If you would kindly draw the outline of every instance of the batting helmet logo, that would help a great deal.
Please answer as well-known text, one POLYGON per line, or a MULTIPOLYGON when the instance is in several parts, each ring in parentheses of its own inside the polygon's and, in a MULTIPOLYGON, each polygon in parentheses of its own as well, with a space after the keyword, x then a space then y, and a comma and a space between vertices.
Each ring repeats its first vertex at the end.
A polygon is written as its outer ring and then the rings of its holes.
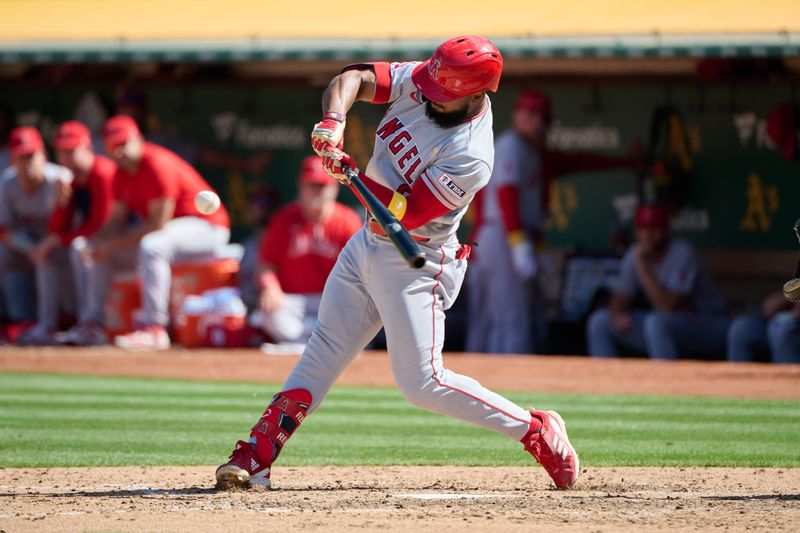
POLYGON ((440 58, 433 58, 429 63, 428 68, 429 74, 431 79, 435 80, 439 80, 439 70, 441 67, 441 62, 440 58))
POLYGON ((497 91, 504 61, 499 51, 491 41, 479 36, 469 35, 451 39, 441 44, 430 59, 416 66, 412 74, 413 82, 426 98, 435 102, 448 102, 485 91, 497 91))

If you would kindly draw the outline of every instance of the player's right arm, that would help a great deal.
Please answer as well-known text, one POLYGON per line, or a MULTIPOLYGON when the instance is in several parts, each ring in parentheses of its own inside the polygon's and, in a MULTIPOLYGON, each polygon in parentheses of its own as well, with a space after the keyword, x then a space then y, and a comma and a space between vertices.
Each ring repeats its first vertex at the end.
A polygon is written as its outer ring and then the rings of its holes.
POLYGON ((324 92, 322 100, 323 117, 321 121, 314 126, 312 133, 312 147, 318 155, 322 155, 328 145, 341 149, 343 145, 343 139, 347 114, 356 100, 378 103, 383 103, 387 102, 391 81, 388 62, 348 66, 342 73, 333 78, 324 92))
POLYGON ((377 79, 374 69, 366 68, 364 69, 349 69, 334 77, 324 92, 322 100, 322 108, 324 113, 337 113, 343 115, 347 114, 356 100, 372 102, 375 96, 377 79))

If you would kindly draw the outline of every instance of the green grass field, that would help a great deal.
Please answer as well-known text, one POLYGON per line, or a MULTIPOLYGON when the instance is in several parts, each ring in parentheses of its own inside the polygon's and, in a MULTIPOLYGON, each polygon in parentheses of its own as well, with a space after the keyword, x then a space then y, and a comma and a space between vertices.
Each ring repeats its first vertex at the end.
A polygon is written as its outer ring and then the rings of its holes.
MULTIPOLYGON (((0 467, 147 465, 217 465, 226 458, 236 440, 245 436, 277 388, 262 384, 0 373, 0 467)), ((800 401, 719 399, 688 397, 619 396, 508 393, 516 403, 558 410, 566 420, 572 441, 586 466, 703 466, 800 467, 800 401)), ((509 438, 412 407, 395 389, 335 387, 321 408, 305 422, 279 459, 282 465, 528 465, 532 459, 509 438)))

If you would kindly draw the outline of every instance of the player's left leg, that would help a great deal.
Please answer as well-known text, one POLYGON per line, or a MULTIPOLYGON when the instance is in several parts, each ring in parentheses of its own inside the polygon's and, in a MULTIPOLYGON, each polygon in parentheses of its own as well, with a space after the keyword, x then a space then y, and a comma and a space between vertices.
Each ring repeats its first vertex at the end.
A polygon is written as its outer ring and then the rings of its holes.
POLYGON ((509 436, 521 442, 547 470, 559 488, 567 488, 573 485, 579 474, 578 457, 568 440, 563 419, 553 411, 528 411, 502 396, 487 389, 474 379, 444 369, 441 354, 444 337, 445 310, 450 307, 458 294, 466 268, 466 261, 456 259, 457 242, 437 248, 424 247, 429 260, 422 270, 411 271, 387 243, 384 253, 374 255, 375 266, 368 281, 368 286, 385 328, 390 361, 393 373, 400 389, 410 402, 428 410, 453 417, 509 436))
POLYGON ((219 487, 257 485, 270 487, 270 469, 286 442, 307 415, 318 407, 337 378, 352 360, 376 334, 380 328, 378 315, 361 279, 362 273, 371 269, 370 244, 363 230, 354 236, 341 253, 326 283, 319 307, 318 322, 299 361, 285 382, 281 392, 277 394, 251 432, 249 442, 239 441, 228 463, 219 467, 216 472, 217 482, 219 487))

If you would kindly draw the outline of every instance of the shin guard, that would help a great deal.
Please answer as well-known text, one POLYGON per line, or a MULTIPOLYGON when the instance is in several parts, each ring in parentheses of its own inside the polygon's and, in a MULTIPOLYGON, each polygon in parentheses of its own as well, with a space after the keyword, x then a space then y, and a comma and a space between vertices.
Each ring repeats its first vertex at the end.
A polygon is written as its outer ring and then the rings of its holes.
POLYGON ((312 395, 305 389, 293 389, 292 390, 280 392, 274 396, 268 407, 251 431, 251 437, 255 437, 256 445, 256 453, 261 460, 270 465, 276 460, 286 442, 304 419, 312 401, 312 395))

